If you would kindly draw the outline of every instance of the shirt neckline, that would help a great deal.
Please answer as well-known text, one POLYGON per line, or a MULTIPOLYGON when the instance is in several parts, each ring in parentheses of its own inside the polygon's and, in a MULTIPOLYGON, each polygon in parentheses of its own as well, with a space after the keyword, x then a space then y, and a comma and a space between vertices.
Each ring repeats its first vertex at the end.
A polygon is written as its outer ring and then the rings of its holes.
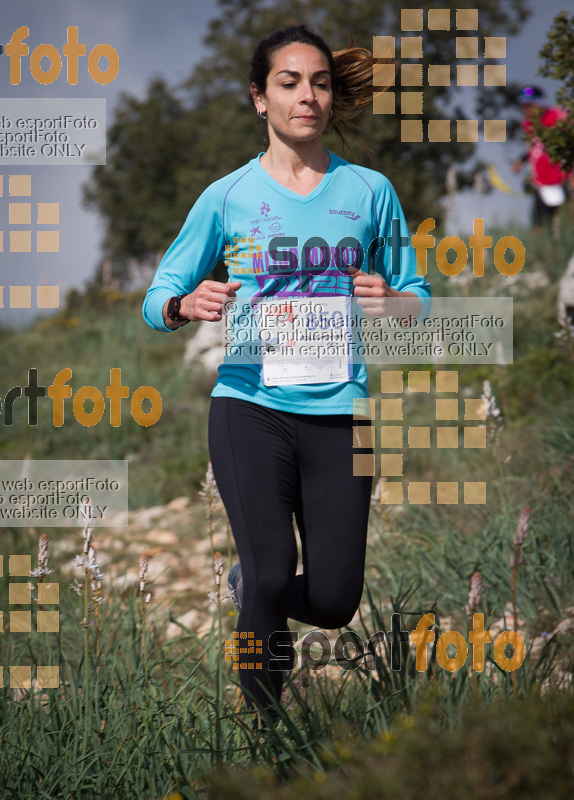
POLYGON ((260 163, 260 159, 264 152, 259 153, 252 161, 253 166, 257 174, 263 181, 280 194, 304 204, 310 202, 322 193, 330 183, 333 178, 336 169, 338 165, 339 159, 336 155, 326 150, 330 158, 329 165, 326 172, 316 187, 308 194, 304 196, 299 194, 284 186, 271 176, 263 167, 260 163))

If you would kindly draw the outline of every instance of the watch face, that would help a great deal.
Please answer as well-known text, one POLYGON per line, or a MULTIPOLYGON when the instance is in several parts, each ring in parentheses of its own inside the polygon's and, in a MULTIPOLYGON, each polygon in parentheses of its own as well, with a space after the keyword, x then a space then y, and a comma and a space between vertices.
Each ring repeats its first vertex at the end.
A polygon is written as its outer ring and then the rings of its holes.
POLYGON ((172 320, 176 321, 179 315, 180 303, 180 297, 173 297, 168 301, 167 314, 168 318, 172 320))

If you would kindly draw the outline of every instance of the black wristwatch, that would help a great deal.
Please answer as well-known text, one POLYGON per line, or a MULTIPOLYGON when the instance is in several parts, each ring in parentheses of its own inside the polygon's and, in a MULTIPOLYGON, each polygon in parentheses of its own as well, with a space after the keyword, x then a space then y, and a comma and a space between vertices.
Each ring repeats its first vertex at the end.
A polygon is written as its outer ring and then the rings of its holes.
POLYGON ((187 296, 187 294, 183 294, 178 296, 174 296, 169 299, 167 309, 167 317, 172 321, 188 323, 190 320, 180 315, 180 308, 182 299, 187 296))

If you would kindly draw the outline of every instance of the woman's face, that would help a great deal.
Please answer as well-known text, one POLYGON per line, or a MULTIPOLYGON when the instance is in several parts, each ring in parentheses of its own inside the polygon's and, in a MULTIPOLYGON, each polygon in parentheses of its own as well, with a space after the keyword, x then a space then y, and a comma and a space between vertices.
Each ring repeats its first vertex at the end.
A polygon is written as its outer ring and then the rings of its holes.
POLYGON ((325 55, 311 44, 292 43, 276 51, 273 56, 265 92, 257 97, 255 87, 252 83, 251 91, 257 110, 267 114, 268 125, 280 139, 294 141, 310 141, 321 136, 328 122, 332 99, 331 75, 328 61, 325 55))

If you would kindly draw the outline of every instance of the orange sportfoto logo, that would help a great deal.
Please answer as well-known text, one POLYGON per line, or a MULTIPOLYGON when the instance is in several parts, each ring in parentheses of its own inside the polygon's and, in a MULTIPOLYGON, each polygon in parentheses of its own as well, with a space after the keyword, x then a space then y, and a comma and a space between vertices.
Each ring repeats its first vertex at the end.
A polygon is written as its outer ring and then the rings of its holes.
MULTIPOLYGON (((29 56, 29 69, 33 78, 40 84, 49 85, 55 82, 60 75, 62 68, 62 56, 55 45, 43 43, 38 45, 30 52, 30 47, 25 41, 30 34, 29 26, 20 26, 12 35, 4 50, 9 59, 9 78, 12 85, 21 84, 22 68, 22 58, 29 56), (45 58, 49 63, 46 69, 42 63, 45 58)), ((96 44, 88 54, 86 44, 78 41, 78 26, 68 26, 67 31, 67 39, 61 48, 66 61, 66 76, 68 85, 78 84, 79 59, 88 56, 87 69, 92 80, 101 85, 109 84, 117 77, 119 70, 119 57, 117 51, 109 44, 96 44), (105 68, 101 69, 100 62, 102 58, 106 61, 105 68)))

